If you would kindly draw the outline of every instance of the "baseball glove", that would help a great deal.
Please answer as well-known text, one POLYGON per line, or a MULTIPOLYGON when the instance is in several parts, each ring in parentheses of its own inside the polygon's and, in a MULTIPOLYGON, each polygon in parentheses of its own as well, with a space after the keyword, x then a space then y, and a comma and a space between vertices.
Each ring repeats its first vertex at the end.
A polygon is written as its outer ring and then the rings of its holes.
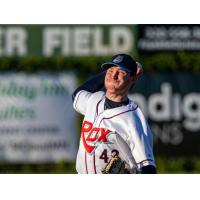
POLYGON ((118 155, 114 154, 113 153, 112 157, 107 164, 102 170, 102 174, 127 174, 128 172, 128 171, 125 167, 125 161, 122 160, 118 155))

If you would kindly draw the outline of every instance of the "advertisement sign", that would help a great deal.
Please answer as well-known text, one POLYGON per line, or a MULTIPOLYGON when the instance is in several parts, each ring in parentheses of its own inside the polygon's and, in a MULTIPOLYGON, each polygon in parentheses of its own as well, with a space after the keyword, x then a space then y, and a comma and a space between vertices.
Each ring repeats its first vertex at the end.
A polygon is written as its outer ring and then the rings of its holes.
POLYGON ((75 87, 75 77, 72 73, 49 74, 43 73, 31 75, 20 73, 0 74, 0 157, 1 162, 51 162, 64 160, 67 161, 74 161, 77 149, 77 139, 75 119, 75 115, 72 106, 71 94, 75 87))
POLYGON ((149 123, 154 135, 154 150, 156 154, 171 155, 200 155, 200 144, 199 146, 200 137, 200 78, 199 74, 186 73, 182 72, 172 73, 163 73, 152 73, 144 74, 138 81, 130 96, 141 108, 149 123))
POLYGON ((28 56, 41 56, 48 57, 57 55, 60 56, 106 56, 115 54, 123 52, 128 53, 132 52, 135 48, 135 26, 131 25, 62 25, 0 25, 0 57, 10 57, 15 56, 19 57, 28 56))
POLYGON ((200 49, 200 25, 174 25, 176 24, 170 25, 163 25, 159 24, 157 25, 139 25, 138 28, 138 38, 137 47, 140 52, 147 52, 166 51, 199 51, 200 49))

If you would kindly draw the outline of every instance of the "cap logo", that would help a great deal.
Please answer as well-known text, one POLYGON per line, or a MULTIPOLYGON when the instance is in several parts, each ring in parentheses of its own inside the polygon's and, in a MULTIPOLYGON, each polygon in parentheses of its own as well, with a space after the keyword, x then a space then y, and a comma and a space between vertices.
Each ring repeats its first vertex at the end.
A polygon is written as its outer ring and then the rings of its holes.
POLYGON ((113 62, 118 63, 119 63, 123 60, 123 56, 117 56, 113 61, 113 62))

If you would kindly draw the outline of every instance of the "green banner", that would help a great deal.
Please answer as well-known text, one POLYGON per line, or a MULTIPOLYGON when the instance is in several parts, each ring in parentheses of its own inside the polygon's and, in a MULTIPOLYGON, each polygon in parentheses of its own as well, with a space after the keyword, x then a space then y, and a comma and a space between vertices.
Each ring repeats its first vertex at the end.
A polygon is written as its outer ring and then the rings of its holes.
POLYGON ((130 53, 134 51, 136 46, 135 41, 136 30, 136 26, 132 25, 0 25, 0 57, 11 57, 15 56, 19 57, 26 56, 41 56, 48 57, 57 55, 62 56, 88 56, 92 55, 97 56, 105 56, 123 52, 124 53, 130 53))

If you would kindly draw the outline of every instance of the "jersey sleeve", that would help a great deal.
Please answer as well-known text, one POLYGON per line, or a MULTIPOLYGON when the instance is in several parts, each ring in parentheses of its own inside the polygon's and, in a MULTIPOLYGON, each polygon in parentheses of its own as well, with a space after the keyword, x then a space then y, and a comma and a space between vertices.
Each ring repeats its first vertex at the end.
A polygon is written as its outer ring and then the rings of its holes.
POLYGON ((79 113, 83 115, 85 115, 88 103, 89 98, 91 97, 92 93, 84 90, 82 90, 78 92, 75 97, 73 104, 74 109, 79 113))
POLYGON ((135 110, 132 114, 132 116, 129 120, 129 125, 130 123, 129 130, 129 134, 128 143, 138 168, 140 169, 145 166, 150 165, 152 165, 156 167, 153 152, 153 139, 151 131, 140 109, 138 108, 136 112, 135 110), (131 121, 132 119, 132 123, 131 121))

